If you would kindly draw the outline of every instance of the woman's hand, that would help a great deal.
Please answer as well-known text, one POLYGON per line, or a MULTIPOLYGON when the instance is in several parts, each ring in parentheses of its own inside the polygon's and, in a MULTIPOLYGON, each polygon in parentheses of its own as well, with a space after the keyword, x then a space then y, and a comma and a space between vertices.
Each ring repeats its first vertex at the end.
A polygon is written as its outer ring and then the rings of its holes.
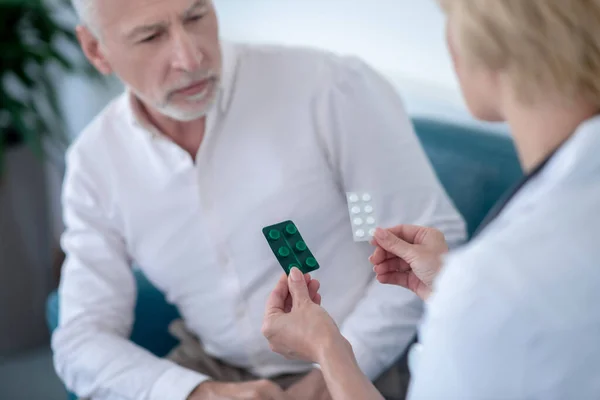
POLYGON ((297 268, 292 268, 289 277, 283 275, 268 300, 262 330, 263 334, 268 340, 272 350, 290 359, 299 359, 314 362, 320 362, 322 354, 333 344, 343 344, 347 343, 339 331, 338 327, 329 315, 320 305, 321 300, 318 290, 319 284, 317 280, 307 280, 297 268))
POLYGON ((441 268, 442 261, 441 256, 449 251, 443 234, 438 229, 409 225, 400 225, 389 229, 377 229, 372 243, 376 248, 370 260, 373 265, 379 282, 386 284, 392 284, 404 287, 412 291, 424 300, 428 298, 432 290, 432 285, 441 268))

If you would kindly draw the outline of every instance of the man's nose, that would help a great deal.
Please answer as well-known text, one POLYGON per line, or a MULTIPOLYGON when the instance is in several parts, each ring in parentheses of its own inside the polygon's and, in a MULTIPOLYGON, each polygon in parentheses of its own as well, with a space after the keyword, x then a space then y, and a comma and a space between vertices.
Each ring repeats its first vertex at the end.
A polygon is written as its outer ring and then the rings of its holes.
POLYGON ((186 32, 181 32, 174 35, 173 60, 172 64, 175 69, 182 70, 188 72, 196 71, 201 67, 203 59, 202 53, 192 37, 186 32))

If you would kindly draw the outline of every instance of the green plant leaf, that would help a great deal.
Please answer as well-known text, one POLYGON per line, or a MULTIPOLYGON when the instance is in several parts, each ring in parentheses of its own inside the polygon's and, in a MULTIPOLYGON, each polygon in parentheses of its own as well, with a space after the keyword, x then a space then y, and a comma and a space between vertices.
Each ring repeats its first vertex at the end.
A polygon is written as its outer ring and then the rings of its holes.
POLYGON ((5 166, 4 159, 5 147, 3 138, 5 134, 1 134, 3 135, 0 135, 0 185, 2 181, 2 176, 4 176, 4 170, 5 166))
POLYGON ((60 109, 59 102, 55 87, 52 82, 47 71, 41 71, 40 78, 38 81, 40 85, 43 89, 49 105, 53 113, 58 117, 62 115, 62 113, 60 109))
MULTIPOLYGON (((44 118, 39 117, 34 119, 36 135, 30 138, 28 142, 34 151, 35 154, 37 148, 38 156, 43 156, 43 148, 42 137, 54 131, 56 135, 57 129, 58 127, 52 130, 49 126, 44 118)), ((34 115, 41 115, 34 100, 30 98, 29 106, 32 111, 34 115)), ((58 145, 64 149, 68 146, 68 141, 56 140, 58 136, 55 136, 54 139, 55 144, 58 145)), ((63 134, 59 135, 59 136, 63 137, 63 134)))
POLYGON ((36 155, 40 155, 41 149, 41 139, 32 128, 28 127, 24 117, 27 115, 27 111, 23 112, 27 108, 21 103, 8 103, 7 108, 11 114, 12 124, 18 133, 31 148, 36 155))
POLYGON ((42 155, 44 138, 49 138, 54 145, 67 146, 68 140, 64 116, 60 106, 57 84, 48 72, 51 65, 57 66, 63 71, 74 73, 83 73, 93 78, 101 77, 82 56, 76 36, 70 28, 62 25, 57 19, 54 11, 58 2, 71 7, 69 0, 0 0, 0 164, 6 150, 6 140, 10 132, 16 133, 17 137, 29 145, 36 154, 42 155), (78 57, 71 57, 71 49, 62 48, 65 43, 75 45, 78 50, 78 57), (16 91, 7 85, 9 75, 16 77, 18 84, 16 91))
POLYGON ((25 106, 22 102, 15 98, 9 93, 6 91, 0 99, 0 105, 2 105, 2 108, 10 112, 10 113, 15 112, 20 113, 25 110, 25 106))
POLYGON ((35 80, 30 77, 25 71, 24 69, 15 69, 13 72, 19 80, 26 88, 31 89, 35 87, 35 80))
POLYGON ((57 51, 56 49, 50 47, 49 52, 50 54, 52 59, 60 64, 63 69, 70 72, 74 71, 74 67, 72 63, 64 56, 57 51))
POLYGON ((61 111, 57 92, 55 86, 53 85, 48 72, 44 70, 41 75, 40 83, 44 89, 45 94, 49 105, 54 115, 57 124, 56 128, 52 130, 48 129, 47 134, 53 133, 56 140, 62 144, 68 143, 68 138, 66 134, 66 125, 63 114, 61 111))

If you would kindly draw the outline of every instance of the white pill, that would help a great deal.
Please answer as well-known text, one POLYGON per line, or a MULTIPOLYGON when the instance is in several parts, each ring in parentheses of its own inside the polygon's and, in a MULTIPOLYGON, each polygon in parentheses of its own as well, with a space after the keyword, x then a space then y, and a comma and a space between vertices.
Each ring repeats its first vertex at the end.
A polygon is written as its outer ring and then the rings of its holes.
POLYGON ((368 205, 364 207, 364 211, 367 213, 372 213, 373 211, 373 207, 369 205, 368 205))
POLYGON ((374 236, 375 234, 376 229, 374 228, 373 228, 369 230, 369 234, 370 236, 374 236))
POLYGON ((368 202, 372 200, 372 198, 370 194, 368 193, 364 193, 362 197, 362 199, 364 202, 368 202))
POLYGON ((363 238, 365 235, 365 231, 361 229, 360 229, 355 232, 356 237, 361 238, 363 238))
POLYGON ((359 214, 361 211, 360 207, 356 206, 352 207, 351 210, 352 214, 359 214))
POLYGON ((355 218, 353 221, 354 225, 359 226, 363 225, 364 222, 362 218, 355 218))
POLYGON ((375 218, 371 217, 369 217, 366 219, 366 223, 370 225, 376 224, 375 223, 375 218))
POLYGON ((348 197, 349 202, 354 203, 359 201, 359 198, 357 194, 350 194, 348 197))

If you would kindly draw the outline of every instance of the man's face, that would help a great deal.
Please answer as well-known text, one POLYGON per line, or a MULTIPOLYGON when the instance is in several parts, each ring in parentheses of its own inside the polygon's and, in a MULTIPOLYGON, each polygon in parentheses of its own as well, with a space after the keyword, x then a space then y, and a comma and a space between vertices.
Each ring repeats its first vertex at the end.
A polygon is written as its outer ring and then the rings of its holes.
POLYGON ((83 28, 78 29, 80 41, 92 63, 103 73, 115 73, 146 105, 171 118, 182 121, 194 120, 203 116, 214 100, 218 91, 221 72, 221 56, 216 13, 211 0, 96 0, 96 23, 100 37, 99 41, 83 28))

